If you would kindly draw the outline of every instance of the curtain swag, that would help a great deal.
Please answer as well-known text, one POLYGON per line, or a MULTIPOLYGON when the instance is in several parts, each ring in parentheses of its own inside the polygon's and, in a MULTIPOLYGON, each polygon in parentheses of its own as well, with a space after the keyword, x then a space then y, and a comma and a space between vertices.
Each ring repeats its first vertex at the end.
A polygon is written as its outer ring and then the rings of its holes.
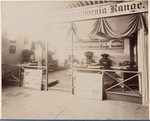
MULTIPOLYGON (((106 39, 127 37, 132 35, 138 31, 140 29, 144 29, 146 35, 147 31, 145 20, 142 14, 141 13, 139 14, 134 14, 130 15, 122 16, 107 18, 101 18, 96 20, 93 26, 93 28, 91 32, 86 36, 89 38, 90 38, 95 35, 100 36, 106 38, 106 39)), ((66 23, 68 24, 63 28, 67 28, 67 34, 68 36, 72 34, 77 38, 79 38, 78 33, 78 29, 74 21, 70 23, 66 23)))
POLYGON ((89 36, 92 36, 96 34, 100 36, 102 36, 109 39, 110 38, 119 38, 129 36, 133 34, 138 30, 140 29, 144 29, 145 33, 147 33, 147 29, 146 27, 144 18, 142 14, 133 14, 135 15, 122 16, 124 19, 124 21, 120 21, 116 19, 118 19, 121 17, 116 17, 115 19, 113 18, 102 18, 95 21, 97 22, 95 22, 93 30, 90 32, 89 36), (116 24, 119 24, 118 29, 115 29, 115 27, 113 27, 114 22, 110 22, 114 20, 121 22, 116 24))

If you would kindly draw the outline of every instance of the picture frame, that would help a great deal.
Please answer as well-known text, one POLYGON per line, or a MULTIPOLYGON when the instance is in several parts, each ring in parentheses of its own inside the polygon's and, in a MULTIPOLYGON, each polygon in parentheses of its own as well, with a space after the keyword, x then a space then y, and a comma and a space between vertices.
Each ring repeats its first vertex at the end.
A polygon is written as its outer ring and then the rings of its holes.
POLYGON ((26 37, 24 37, 24 44, 28 44, 29 39, 26 37))
POLYGON ((14 54, 16 53, 16 46, 10 46, 9 53, 14 54))

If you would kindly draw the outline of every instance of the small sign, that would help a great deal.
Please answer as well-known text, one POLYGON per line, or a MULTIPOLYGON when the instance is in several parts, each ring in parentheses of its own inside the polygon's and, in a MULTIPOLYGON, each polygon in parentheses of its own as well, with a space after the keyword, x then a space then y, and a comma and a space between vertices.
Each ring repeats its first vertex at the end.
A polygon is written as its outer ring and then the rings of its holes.
POLYGON ((124 43, 123 39, 116 39, 112 40, 100 40, 100 49, 124 49, 124 43))
POLYGON ((25 69, 24 74, 24 87, 30 88, 34 89, 41 90, 42 82, 42 70, 29 69, 25 69))
POLYGON ((76 76, 75 85, 75 95, 78 96, 82 97, 95 99, 102 100, 103 96, 103 85, 102 74, 93 73, 89 73, 77 72, 76 76))

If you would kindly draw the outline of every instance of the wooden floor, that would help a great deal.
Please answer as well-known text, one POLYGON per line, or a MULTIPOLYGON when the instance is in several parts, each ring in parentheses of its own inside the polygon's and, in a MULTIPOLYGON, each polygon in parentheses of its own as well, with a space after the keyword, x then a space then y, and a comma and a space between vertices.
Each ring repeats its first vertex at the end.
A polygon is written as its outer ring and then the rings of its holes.
POLYGON ((55 85, 48 87, 49 91, 39 91, 27 89, 14 85, 10 84, 10 85, 3 86, 2 93, 2 118, 5 119, 96 119, 104 119, 108 120, 119 119, 147 119, 149 118, 148 113, 149 115, 148 109, 149 111, 149 108, 141 105, 141 104, 132 103, 128 102, 113 100, 105 100, 101 101, 97 100, 83 98, 72 95, 70 91, 71 91, 71 78, 72 77, 67 74, 67 70, 59 70, 61 71, 51 72, 49 74, 49 79, 55 80, 59 80, 59 83, 53 84, 55 85))
POLYGON ((71 77, 68 73, 68 70, 64 69, 65 70, 61 70, 53 72, 49 72, 48 76, 50 80, 51 79, 58 79, 58 83, 56 83, 53 85, 49 86, 49 89, 54 89, 58 90, 71 91, 72 86, 71 77))
POLYGON ((77 97, 68 92, 52 90, 46 91, 39 91, 35 90, 25 89, 23 87, 13 86, 4 86, 2 90, 2 118, 5 119, 92 119, 104 119, 108 120, 123 119, 148 119, 148 107, 143 106, 140 104, 131 103, 127 102, 110 100, 105 100, 101 101, 97 100, 83 98, 77 97))

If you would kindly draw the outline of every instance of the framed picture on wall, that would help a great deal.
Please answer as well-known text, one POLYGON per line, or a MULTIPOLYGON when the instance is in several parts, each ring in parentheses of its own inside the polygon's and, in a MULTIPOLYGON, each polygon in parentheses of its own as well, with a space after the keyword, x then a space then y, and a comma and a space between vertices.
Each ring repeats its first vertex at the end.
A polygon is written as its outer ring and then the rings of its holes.
POLYGON ((26 37, 24 39, 24 44, 28 44, 29 39, 26 37))
POLYGON ((16 46, 10 46, 9 53, 14 54, 16 53, 16 46))

